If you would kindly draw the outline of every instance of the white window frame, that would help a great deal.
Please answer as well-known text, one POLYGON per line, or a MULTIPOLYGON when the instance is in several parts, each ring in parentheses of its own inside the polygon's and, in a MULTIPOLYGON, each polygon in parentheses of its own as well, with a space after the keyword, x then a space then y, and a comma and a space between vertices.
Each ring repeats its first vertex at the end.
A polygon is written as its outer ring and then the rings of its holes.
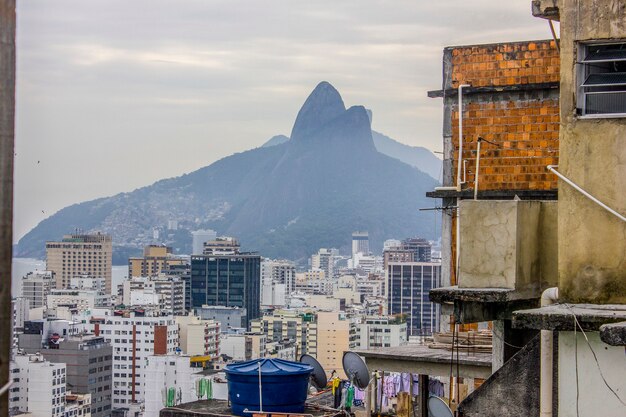
MULTIPOLYGON (((589 46, 610 45, 623 44, 626 50, 626 38, 619 41, 599 41, 581 42, 577 43, 576 88, 576 106, 579 119, 594 119, 617 118, 626 118, 626 113, 612 113, 586 114, 586 96, 590 94, 604 94, 619 93, 622 91, 610 92, 585 92, 585 88, 582 84, 586 81, 587 75, 587 69, 590 61, 585 61, 586 54, 589 46)), ((626 60, 598 60, 594 62, 626 61, 626 60)), ((626 93, 626 85, 623 85, 623 92, 626 93)))

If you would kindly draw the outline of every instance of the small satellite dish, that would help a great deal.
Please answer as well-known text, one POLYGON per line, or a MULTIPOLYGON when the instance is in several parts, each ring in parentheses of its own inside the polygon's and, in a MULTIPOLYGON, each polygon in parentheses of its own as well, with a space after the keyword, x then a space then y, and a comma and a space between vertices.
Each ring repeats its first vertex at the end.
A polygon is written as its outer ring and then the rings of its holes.
POLYGON ((344 353, 342 361, 344 372, 352 383, 358 388, 363 390, 368 386, 370 379, 369 371, 363 359, 356 353, 348 351, 344 353))
POLYGON ((453 413, 447 404, 440 398, 435 396, 430 396, 427 403, 428 411, 428 417, 453 417, 453 413))
POLYGON ((311 381, 312 383, 318 391, 324 389, 328 382, 326 374, 323 368, 319 362, 312 356, 307 354, 304 354, 300 357, 299 362, 309 365, 313 367, 313 371, 311 375, 311 381))

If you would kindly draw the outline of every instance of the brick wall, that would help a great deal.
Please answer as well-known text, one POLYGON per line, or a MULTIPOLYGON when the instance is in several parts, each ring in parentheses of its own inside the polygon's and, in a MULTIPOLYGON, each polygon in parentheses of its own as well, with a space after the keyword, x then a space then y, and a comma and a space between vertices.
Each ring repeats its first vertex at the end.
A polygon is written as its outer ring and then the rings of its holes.
MULTIPOLYGON (((494 144, 483 142, 480 156, 479 190, 549 190, 557 188, 556 176, 547 172, 546 165, 558 165, 559 137, 559 110, 558 91, 553 87, 559 80, 559 55, 553 41, 534 41, 474 46, 445 48, 449 57, 448 70, 450 75, 448 88, 457 88, 460 83, 472 85, 464 96, 463 130, 464 138, 463 158, 466 162, 466 187, 474 188, 477 142, 479 136, 494 144)), ((459 141, 458 122, 458 108, 451 97, 447 97, 451 104, 451 126, 453 153, 453 176, 456 180, 459 141)))

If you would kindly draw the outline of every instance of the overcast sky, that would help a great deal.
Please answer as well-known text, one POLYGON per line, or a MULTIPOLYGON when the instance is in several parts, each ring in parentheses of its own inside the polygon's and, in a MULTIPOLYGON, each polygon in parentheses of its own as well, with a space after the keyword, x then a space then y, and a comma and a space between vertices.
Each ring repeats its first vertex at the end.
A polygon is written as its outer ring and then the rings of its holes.
POLYGON ((487 0, 393 1, 237 0, 107 1, 18 0, 18 60, 14 236, 16 241, 43 219, 70 204, 134 189, 155 181, 193 171, 229 154, 257 147, 276 134, 289 134, 299 107, 320 80, 330 81, 341 93, 347 106, 361 104, 373 110, 373 128, 404 143, 436 150, 441 148, 441 99, 427 99, 426 91, 441 88, 443 46, 550 38, 547 22, 530 16, 530 0, 487 0))

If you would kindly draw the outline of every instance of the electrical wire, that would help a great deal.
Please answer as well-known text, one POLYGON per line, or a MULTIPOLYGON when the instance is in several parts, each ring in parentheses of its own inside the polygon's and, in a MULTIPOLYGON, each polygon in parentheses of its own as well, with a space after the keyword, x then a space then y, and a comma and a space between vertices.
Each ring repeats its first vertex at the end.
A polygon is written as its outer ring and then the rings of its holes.
MULTIPOLYGON (((590 343, 585 331, 580 324, 576 316, 576 315, 568 304, 563 304, 572 314, 574 318, 575 324, 575 328, 578 327, 583 335, 588 346, 593 356, 601 377, 605 385, 617 399, 622 405, 626 407, 626 403, 608 383, 603 373, 601 368, 596 354, 590 343)), ((577 368, 577 362, 576 365, 577 368)))
POLYGON ((512 344, 505 341, 503 337, 502 337, 494 331, 492 331, 492 337, 494 337, 496 338, 506 345, 513 348, 518 349, 523 349, 524 346, 517 346, 512 344))

